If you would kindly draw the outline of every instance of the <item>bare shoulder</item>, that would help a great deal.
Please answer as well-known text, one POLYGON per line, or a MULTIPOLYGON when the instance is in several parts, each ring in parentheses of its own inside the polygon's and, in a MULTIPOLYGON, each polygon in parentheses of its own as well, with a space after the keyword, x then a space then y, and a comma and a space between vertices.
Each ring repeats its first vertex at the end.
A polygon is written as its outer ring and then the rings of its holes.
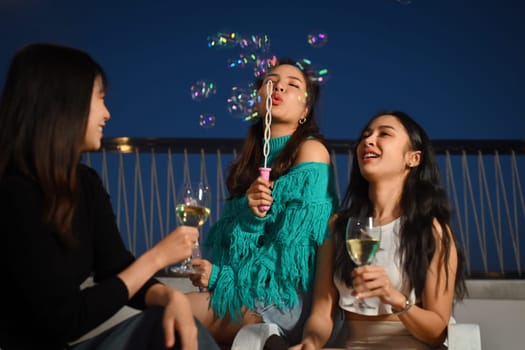
POLYGON ((307 139, 301 143, 296 163, 313 162, 330 163, 330 157, 329 153, 327 149, 321 141, 314 139, 307 139))
POLYGON ((452 236, 453 234, 450 227, 446 226, 444 227, 445 231, 443 231, 443 229, 439 222, 435 217, 433 220, 433 228, 432 230, 434 238, 436 242, 437 247, 441 247, 441 244, 443 237, 444 234, 448 236, 451 240, 452 244, 454 244, 454 240, 452 236))

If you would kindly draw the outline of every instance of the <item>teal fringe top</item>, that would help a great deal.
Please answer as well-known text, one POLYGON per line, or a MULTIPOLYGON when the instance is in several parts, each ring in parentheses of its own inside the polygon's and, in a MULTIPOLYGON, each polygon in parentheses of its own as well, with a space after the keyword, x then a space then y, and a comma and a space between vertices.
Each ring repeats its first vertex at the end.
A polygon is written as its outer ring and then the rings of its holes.
MULTIPOLYGON (((273 186, 272 196, 274 200, 270 209, 265 217, 261 218, 255 215, 248 206, 246 196, 229 200, 225 203, 221 218, 209 230, 205 244, 211 254, 212 270, 209 282, 211 297, 210 305, 219 317, 224 317, 228 312, 234 321, 240 318, 242 305, 253 310, 255 299, 274 305, 285 311, 298 303, 298 292, 310 290, 314 276, 317 249, 328 236, 327 224, 329 218, 337 209, 338 201, 334 184, 333 167, 329 164, 314 162, 305 162, 292 167, 289 172, 276 180, 273 186)), ((270 154, 268 158, 269 166, 289 139, 291 135, 270 139, 270 154)))

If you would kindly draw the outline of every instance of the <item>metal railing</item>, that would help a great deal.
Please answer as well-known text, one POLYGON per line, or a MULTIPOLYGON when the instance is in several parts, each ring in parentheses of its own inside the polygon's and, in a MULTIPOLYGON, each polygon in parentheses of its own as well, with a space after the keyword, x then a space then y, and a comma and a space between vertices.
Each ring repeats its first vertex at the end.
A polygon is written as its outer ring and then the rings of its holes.
MULTIPOLYGON (((471 277, 523 278, 525 253, 520 238, 525 232, 525 181, 522 174, 525 170, 525 140, 434 140, 433 145, 440 163, 443 183, 453 206, 453 229, 467 258, 467 273, 471 277)), ((222 204, 226 198, 225 180, 228 166, 240 150, 243 139, 155 138, 140 138, 118 137, 104 139, 100 152, 88 153, 84 161, 98 170, 112 199, 122 237, 132 252, 140 254, 151 246, 177 225, 175 218, 176 191, 186 172, 209 183, 214 193, 213 215, 204 230, 220 216, 222 204)), ((327 140, 336 172, 336 186, 341 198, 346 188, 355 140, 327 140)))

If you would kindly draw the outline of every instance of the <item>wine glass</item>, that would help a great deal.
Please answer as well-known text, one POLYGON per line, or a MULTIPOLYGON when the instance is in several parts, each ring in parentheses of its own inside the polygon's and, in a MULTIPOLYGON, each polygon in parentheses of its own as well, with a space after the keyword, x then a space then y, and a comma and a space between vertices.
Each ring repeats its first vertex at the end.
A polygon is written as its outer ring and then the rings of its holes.
MULTIPOLYGON (((210 215, 211 196, 211 192, 208 186, 201 182, 196 183, 184 183, 179 194, 177 199, 176 212, 180 224, 190 226, 196 227, 200 230, 210 215)), ((201 272, 192 267, 191 260, 192 257, 201 258, 201 253, 199 240, 197 240, 193 249, 191 257, 185 259, 181 264, 175 265, 170 267, 170 271, 178 275, 186 276, 191 274, 201 272)))
MULTIPOLYGON (((363 216, 365 217, 349 217, 346 225, 345 236, 347 252, 354 263, 358 266, 369 265, 373 260, 377 251, 379 250, 381 238, 381 230, 380 226, 374 226, 373 217, 363 216)), ((363 300, 359 300, 358 305, 359 309, 376 309, 369 305, 363 300)), ((348 306, 354 306, 353 303, 348 306)))

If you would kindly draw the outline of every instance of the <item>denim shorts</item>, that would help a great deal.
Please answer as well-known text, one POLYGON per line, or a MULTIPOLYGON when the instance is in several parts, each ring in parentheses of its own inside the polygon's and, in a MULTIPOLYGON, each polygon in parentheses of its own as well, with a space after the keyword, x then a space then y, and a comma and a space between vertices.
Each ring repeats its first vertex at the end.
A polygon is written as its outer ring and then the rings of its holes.
POLYGON ((263 319, 264 323, 272 323, 278 326, 281 334, 287 341, 291 345, 301 342, 304 325, 310 314, 312 299, 312 292, 303 292, 298 294, 299 300, 295 306, 289 309, 283 310, 272 304, 266 304, 262 301, 255 299, 255 312, 263 319))

